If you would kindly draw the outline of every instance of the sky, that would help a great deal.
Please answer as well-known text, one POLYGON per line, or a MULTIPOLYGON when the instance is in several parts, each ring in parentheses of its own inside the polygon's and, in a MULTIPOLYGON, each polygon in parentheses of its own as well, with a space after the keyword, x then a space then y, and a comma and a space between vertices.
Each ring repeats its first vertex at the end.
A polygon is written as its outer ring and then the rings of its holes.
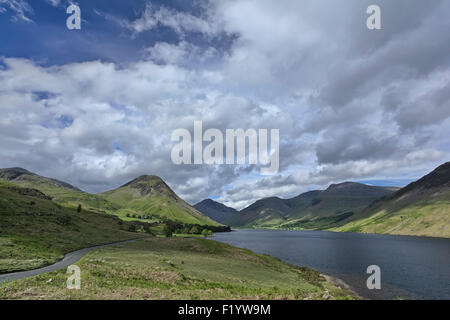
POLYGON ((81 30, 68 30, 66 26, 68 0, 0 0, 0 167, 22 167, 38 174, 66 181, 88 192, 102 192, 119 186, 140 175, 153 174, 162 177, 177 194, 192 204, 209 197, 239 210, 261 198, 273 196, 291 197, 312 189, 322 189, 333 183, 357 181, 373 185, 403 186, 450 160, 450 0, 349 0, 345 1, 317 0, 204 0, 200 1, 98 0, 71 1, 81 8, 81 30), (277 175, 261 176, 259 165, 176 165, 171 162, 172 132, 180 127, 193 131, 193 122, 202 120, 204 129, 280 129, 280 167, 277 175), (366 8, 373 3, 381 8, 381 30, 368 30, 366 8))

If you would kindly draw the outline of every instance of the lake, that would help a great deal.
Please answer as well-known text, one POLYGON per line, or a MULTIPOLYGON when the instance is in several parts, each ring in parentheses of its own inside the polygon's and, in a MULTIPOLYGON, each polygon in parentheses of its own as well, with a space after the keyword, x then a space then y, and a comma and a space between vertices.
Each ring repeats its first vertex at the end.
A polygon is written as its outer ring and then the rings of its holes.
POLYGON ((255 252, 270 255, 299 266, 306 266, 317 270, 324 274, 339 278, 345 282, 356 292, 363 297, 371 299, 450 299, 450 239, 405 236, 343 233, 316 231, 251 230, 235 230, 232 232, 215 234, 213 239, 224 243, 243 248, 247 248, 255 252), (367 279, 370 275, 366 273, 369 265, 378 265, 381 270, 381 290, 368 290, 366 284, 367 279))

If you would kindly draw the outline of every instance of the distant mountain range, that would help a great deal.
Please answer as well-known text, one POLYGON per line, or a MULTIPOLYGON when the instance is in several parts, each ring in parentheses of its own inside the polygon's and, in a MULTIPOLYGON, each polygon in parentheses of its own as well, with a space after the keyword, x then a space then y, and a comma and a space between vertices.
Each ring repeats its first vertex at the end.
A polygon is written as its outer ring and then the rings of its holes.
POLYGON ((116 189, 99 194, 89 194, 65 182, 40 176, 21 168, 0 169, 0 179, 34 192, 38 191, 60 206, 73 209, 80 205, 92 212, 115 214, 123 220, 136 220, 158 218, 186 223, 212 226, 227 225, 244 228, 263 228, 325 230, 420 235, 450 237, 450 162, 447 162, 429 174, 403 188, 373 186, 352 182, 347 182, 331 185, 325 190, 313 190, 289 199, 274 197, 259 200, 239 212, 211 199, 204 200, 192 206, 177 196, 161 178, 151 175, 145 175, 137 178, 116 189))
POLYGON ((75 208, 79 205, 93 212, 114 214, 125 220, 140 220, 139 217, 149 216, 163 218, 190 224, 209 225, 218 226, 218 223, 205 216, 176 195, 162 179, 156 176, 142 176, 127 183, 119 188, 100 194, 89 194, 67 183, 54 179, 43 177, 21 168, 0 169, 0 179, 7 181, 19 186, 36 189, 49 196, 59 205, 70 208, 75 208))
POLYGON ((238 212, 236 209, 227 206, 221 203, 215 201, 211 199, 206 199, 194 205, 194 208, 203 213, 203 214, 220 223, 224 223, 234 214, 238 212))
POLYGON ((310 191, 289 199, 283 199, 276 197, 267 198, 257 201, 253 204, 230 217, 224 223, 237 227, 265 227, 294 228, 309 228, 320 229, 336 223, 353 215, 358 211, 362 209, 378 198, 388 195, 399 189, 388 187, 377 187, 351 182, 331 185, 328 189, 322 191, 320 190, 310 191))

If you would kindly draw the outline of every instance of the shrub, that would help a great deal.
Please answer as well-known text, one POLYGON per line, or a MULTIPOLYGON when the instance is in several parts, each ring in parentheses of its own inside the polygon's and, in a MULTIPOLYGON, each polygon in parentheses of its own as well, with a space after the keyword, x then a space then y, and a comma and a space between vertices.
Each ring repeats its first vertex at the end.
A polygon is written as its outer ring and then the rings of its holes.
POLYGON ((82 209, 82 207, 80 203, 77 208, 77 212, 80 213, 82 209))
POLYGON ((200 228, 197 226, 193 226, 190 230, 190 232, 188 233, 193 234, 200 234, 201 232, 200 228))
POLYGON ((163 234, 167 237, 172 237, 172 232, 170 228, 168 227, 170 226, 165 225, 163 229, 163 234))

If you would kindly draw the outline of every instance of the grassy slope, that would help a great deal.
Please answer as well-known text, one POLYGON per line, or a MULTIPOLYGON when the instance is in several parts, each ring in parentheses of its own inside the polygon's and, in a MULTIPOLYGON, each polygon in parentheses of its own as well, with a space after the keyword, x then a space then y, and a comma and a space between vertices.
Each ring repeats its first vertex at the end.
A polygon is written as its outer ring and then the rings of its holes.
POLYGON ((352 216, 347 224, 334 229, 337 231, 346 231, 380 233, 442 237, 450 237, 450 163, 448 161, 420 179, 399 190, 393 194, 382 198, 376 201, 353 217, 352 216))
POLYGON ((248 250, 237 248, 210 240, 187 238, 183 239, 167 238, 148 238, 144 240, 93 251, 76 264, 81 268, 81 290, 66 290, 65 285, 67 278, 66 270, 61 270, 26 279, 0 285, 0 299, 306 299, 342 299, 351 298, 350 293, 336 287, 326 281, 315 271, 305 268, 299 268, 286 264, 275 258, 256 254, 248 250))
POLYGON ((393 193, 395 189, 380 187, 376 187, 355 183, 344 183, 330 186, 327 190, 321 191, 311 191, 290 199, 269 198, 258 201, 239 213, 234 215, 230 222, 231 225, 241 227, 271 228, 292 229, 322 229, 339 225, 343 219, 362 209, 379 197, 393 193))
POLYGON ((75 208, 80 204, 86 209, 97 212, 106 212, 111 213, 121 208, 100 196, 94 194, 90 194, 77 189, 68 188, 52 183, 52 180, 47 178, 36 175, 24 175, 11 181, 13 183, 28 188, 34 188, 53 198, 53 200, 64 207, 75 208))
POLYGON ((115 213, 122 218, 126 217, 127 213, 134 214, 132 213, 147 215, 156 215, 180 222, 185 223, 207 225, 221 225, 205 216, 180 198, 158 177, 154 176, 142 176, 119 188, 101 194, 106 200, 121 208, 115 213))
POLYGON ((426 197, 411 203, 401 203, 403 202, 385 204, 375 210, 368 211, 363 216, 340 227, 331 229, 335 231, 372 233, 384 233, 406 235, 428 236, 441 237, 450 237, 450 191, 448 191, 434 196, 426 197))
POLYGON ((65 253, 90 246, 124 240, 138 237, 136 233, 131 233, 121 230, 126 228, 118 218, 108 215, 89 212, 84 210, 80 214, 74 210, 61 207, 49 199, 45 195, 34 189, 23 188, 7 182, 0 181, 0 273, 37 268, 54 262, 62 258, 65 253))
MULTIPOLYGON (((169 196, 169 192, 164 192, 145 197, 141 197, 138 191, 127 187, 114 190, 100 194, 89 194, 73 187, 67 184, 61 185, 59 181, 32 174, 24 174, 10 181, 23 187, 34 188, 52 197, 55 202, 65 207, 71 208, 75 208, 80 204, 84 208, 94 212, 114 214, 126 221, 139 220, 138 218, 126 217, 127 213, 139 215, 152 214, 185 223, 208 225, 220 225, 206 217, 175 195, 175 198, 169 196)), ((152 176, 153 181, 148 181, 149 184, 162 182, 164 187, 169 187, 158 177, 152 176)), ((4 171, 9 169, 0 169, 4 171)))

